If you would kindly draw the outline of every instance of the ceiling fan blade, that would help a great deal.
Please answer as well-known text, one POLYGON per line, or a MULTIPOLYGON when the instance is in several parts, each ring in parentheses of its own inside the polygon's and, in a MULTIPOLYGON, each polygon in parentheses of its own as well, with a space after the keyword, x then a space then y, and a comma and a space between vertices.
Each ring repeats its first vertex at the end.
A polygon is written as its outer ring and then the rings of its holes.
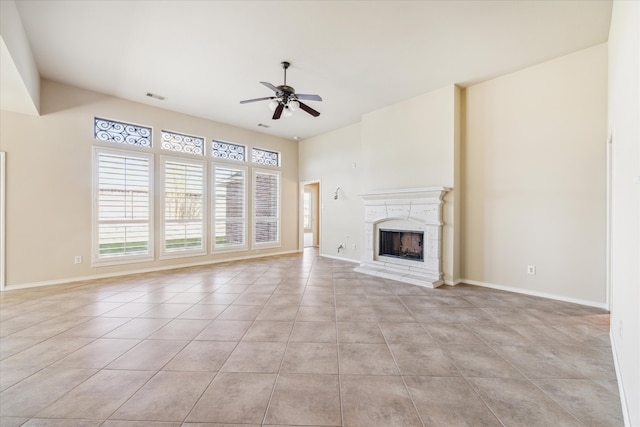
POLYGON ((272 90, 277 93, 280 92, 279 89, 270 83, 268 82, 259 82, 268 88, 272 90))
POLYGON ((275 120, 279 119, 284 109, 284 104, 280 103, 276 108, 273 115, 272 119, 275 120))
POLYGON ((305 94, 295 94, 296 98, 298 99, 316 101, 322 101, 322 99, 319 95, 305 94))
POLYGON ((261 97, 263 98, 259 98, 251 99, 240 101, 241 104, 243 104, 260 101, 267 100, 275 99, 275 97, 261 97))
POLYGON ((320 113, 312 108, 301 102, 299 102, 299 108, 305 111, 315 117, 319 116, 320 114, 320 113))

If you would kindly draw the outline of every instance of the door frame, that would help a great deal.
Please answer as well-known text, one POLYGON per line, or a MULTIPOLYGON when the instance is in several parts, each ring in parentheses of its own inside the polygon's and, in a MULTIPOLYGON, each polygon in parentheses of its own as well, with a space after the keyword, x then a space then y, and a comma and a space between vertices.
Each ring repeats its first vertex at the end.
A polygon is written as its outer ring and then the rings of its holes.
POLYGON ((0 291, 5 291, 6 269, 6 220, 5 216, 6 212, 6 152, 0 150, 0 291))

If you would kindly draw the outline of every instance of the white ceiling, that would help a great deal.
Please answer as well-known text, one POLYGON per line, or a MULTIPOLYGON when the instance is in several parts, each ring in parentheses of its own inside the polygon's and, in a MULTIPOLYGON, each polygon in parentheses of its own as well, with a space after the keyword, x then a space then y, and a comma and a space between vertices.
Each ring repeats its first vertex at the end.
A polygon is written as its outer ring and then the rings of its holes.
POLYGON ((212 1, 37 1, 17 0, 17 8, 42 78, 286 138, 307 138, 359 121, 362 114, 451 84, 466 86, 607 41, 611 9, 611 0, 527 1, 212 1), (321 94, 323 102, 306 102, 322 113, 317 119, 299 110, 294 116, 273 121, 265 102, 240 105, 239 100, 272 95, 259 81, 282 84, 283 74, 280 61, 291 61, 286 80, 299 93, 321 94), (165 101, 148 98, 147 91, 167 97, 165 101), (256 126, 260 123, 271 126, 267 129, 256 126))

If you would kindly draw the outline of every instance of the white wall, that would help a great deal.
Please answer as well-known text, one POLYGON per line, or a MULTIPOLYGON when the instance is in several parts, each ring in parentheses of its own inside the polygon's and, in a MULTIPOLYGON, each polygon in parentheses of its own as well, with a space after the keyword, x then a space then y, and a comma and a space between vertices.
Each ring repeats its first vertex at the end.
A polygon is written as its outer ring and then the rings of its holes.
POLYGON ((460 88, 451 85, 417 97, 368 113, 362 117, 362 153, 364 166, 362 170, 361 180, 364 191, 442 186, 454 189, 446 195, 443 211, 443 246, 442 267, 446 283, 452 284, 459 280, 458 245, 454 244, 458 230, 457 199, 461 193, 457 187, 456 174, 459 163, 458 152, 460 144, 459 114, 460 88))
POLYGON ((0 4, 0 56, 2 60, 0 67, 2 74, 3 90, 0 96, 0 104, 2 108, 26 114, 38 115, 40 107, 40 76, 14 0, 2 0, 0 4))
POLYGON ((362 170, 363 191, 368 191, 435 186, 441 185, 450 187, 454 186, 454 139, 455 85, 446 87, 366 114, 362 116, 362 142, 364 166, 362 170))
MULTIPOLYGON (((456 183, 455 172, 459 154, 459 88, 453 85, 365 114, 360 123, 302 141, 300 145, 300 182, 321 180, 321 254, 357 261, 362 259, 361 249, 364 244, 364 211, 362 199, 357 195, 368 191, 439 186, 455 187, 456 183), (337 186, 341 187, 340 198, 334 202, 333 195, 337 186), (337 248, 342 242, 347 248, 338 254, 337 248)), ((454 214, 456 199, 455 190, 447 195, 443 214, 445 222, 443 237, 443 269, 447 282, 452 283, 457 276, 454 214)))
POLYGON ((300 182, 320 181, 320 253, 327 256, 342 258, 359 262, 361 256, 362 242, 364 242, 363 203, 358 195, 361 191, 360 171, 362 167, 361 150, 361 125, 358 123, 320 136, 301 141, 299 145, 299 163, 305 166, 300 168, 300 182), (334 195, 337 187, 341 187, 338 199, 334 201, 334 195), (338 253, 337 249, 341 243, 346 248, 338 253))
POLYGON ((466 88, 465 93, 465 139, 463 150, 464 197, 463 276, 466 281, 606 307, 605 266, 606 216, 605 201, 606 181, 607 50, 606 43, 466 88), (527 275, 527 265, 536 265, 536 275, 527 275))
MULTIPOLYGON (((43 284, 80 278, 227 259, 285 252, 298 251, 298 229, 289 225, 298 223, 298 147, 296 142, 266 135, 218 123, 47 81, 42 82, 41 117, 1 111, 0 148, 7 152, 6 203, 6 284, 8 288, 33 284, 43 284), (95 116, 150 126, 154 129, 154 147, 151 151, 156 154, 156 171, 159 164, 159 155, 168 153, 159 149, 160 130, 165 129, 205 137, 209 145, 212 138, 263 148, 280 152, 282 161, 282 244, 280 248, 258 250, 113 266, 91 267, 92 195, 92 149, 96 143, 93 137, 93 121, 95 116), (81 255, 85 261, 81 264, 74 264, 75 255, 81 255)), ((159 253, 160 196, 155 194, 156 257, 159 253)), ((124 148, 116 143, 112 148, 124 148)))
POLYGON ((640 427, 640 191, 640 185, 633 182, 633 178, 640 176, 640 2, 614 1, 608 46, 609 53, 609 125, 612 138, 612 190, 610 195, 611 211, 611 264, 610 268, 611 294, 611 336, 619 374, 619 381, 626 404, 628 425, 640 427))

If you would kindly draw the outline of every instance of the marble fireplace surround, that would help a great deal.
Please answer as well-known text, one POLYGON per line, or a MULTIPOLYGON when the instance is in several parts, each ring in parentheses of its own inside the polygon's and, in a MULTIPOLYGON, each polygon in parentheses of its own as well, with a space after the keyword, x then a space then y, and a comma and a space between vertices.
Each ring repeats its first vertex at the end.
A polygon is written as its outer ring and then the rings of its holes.
POLYGON ((360 194, 364 201, 365 213, 365 243, 363 260, 359 266, 355 268, 356 272, 382 277, 416 285, 434 288, 443 284, 442 259, 442 208, 444 204, 443 198, 450 188, 445 187, 420 188, 376 191, 360 194), (379 232, 380 228, 402 231, 420 231, 424 233, 423 244, 424 261, 408 260, 379 255, 379 232))

